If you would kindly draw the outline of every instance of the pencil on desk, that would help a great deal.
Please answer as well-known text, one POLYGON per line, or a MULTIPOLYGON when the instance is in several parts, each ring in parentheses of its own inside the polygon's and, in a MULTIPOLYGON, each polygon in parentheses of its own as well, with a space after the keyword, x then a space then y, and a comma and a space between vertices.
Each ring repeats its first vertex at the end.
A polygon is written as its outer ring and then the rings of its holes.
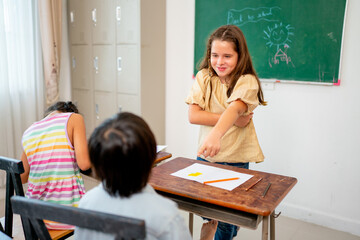
POLYGON ((245 189, 247 191, 258 183, 263 179, 261 178, 259 179, 254 183, 252 185, 245 189))
POLYGON ((216 180, 206 181, 203 182, 204 184, 213 183, 227 181, 234 180, 238 180, 239 178, 240 177, 236 177, 234 178, 220 179, 216 180))
POLYGON ((267 187, 266 188, 263 193, 262 197, 266 197, 265 196, 267 193, 271 185, 271 183, 268 183, 267 187))

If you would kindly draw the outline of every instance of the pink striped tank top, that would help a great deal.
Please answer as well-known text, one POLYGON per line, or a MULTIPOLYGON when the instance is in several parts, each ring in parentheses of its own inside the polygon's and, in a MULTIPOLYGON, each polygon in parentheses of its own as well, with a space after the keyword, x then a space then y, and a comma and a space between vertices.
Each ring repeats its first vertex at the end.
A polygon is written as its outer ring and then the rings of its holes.
POLYGON ((43 200, 69 206, 77 206, 81 197, 85 192, 84 183, 80 174, 80 171, 76 161, 74 149, 69 139, 67 132, 67 127, 68 121, 72 113, 59 113, 45 118, 33 124, 23 133, 22 144, 30 166, 30 170, 28 184, 28 189, 25 195, 29 198, 43 200))

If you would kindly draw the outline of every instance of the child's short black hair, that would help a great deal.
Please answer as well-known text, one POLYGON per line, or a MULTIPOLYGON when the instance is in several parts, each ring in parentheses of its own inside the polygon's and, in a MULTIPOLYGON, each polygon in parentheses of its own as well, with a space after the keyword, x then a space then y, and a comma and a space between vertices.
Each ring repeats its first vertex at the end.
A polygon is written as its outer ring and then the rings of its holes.
POLYGON ((89 147, 90 159, 96 174, 102 180, 105 190, 111 195, 118 195, 127 197, 142 190, 143 187, 146 186, 152 167, 156 157, 156 140, 151 130, 145 121, 140 117, 128 112, 124 112, 115 115, 114 117, 106 120, 94 130, 89 140, 89 147))
POLYGON ((65 102, 63 101, 58 101, 52 105, 46 110, 44 115, 46 116, 50 113, 54 111, 64 112, 70 112, 79 113, 78 109, 75 104, 70 101, 65 102))

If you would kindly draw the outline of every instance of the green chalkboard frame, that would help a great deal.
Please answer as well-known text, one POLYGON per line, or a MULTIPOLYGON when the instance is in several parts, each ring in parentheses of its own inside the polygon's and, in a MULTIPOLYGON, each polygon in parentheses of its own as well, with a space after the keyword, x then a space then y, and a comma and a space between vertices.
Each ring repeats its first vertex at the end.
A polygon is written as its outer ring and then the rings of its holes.
POLYGON ((340 64, 343 32, 347 0, 271 0, 267 1, 261 0, 195 0, 195 40, 194 63, 194 75, 198 71, 197 67, 204 55, 207 38, 215 29, 222 25, 229 24, 237 25, 243 32, 246 38, 249 50, 257 73, 260 79, 268 79, 276 81, 287 82, 330 84, 338 85, 340 81, 340 64))

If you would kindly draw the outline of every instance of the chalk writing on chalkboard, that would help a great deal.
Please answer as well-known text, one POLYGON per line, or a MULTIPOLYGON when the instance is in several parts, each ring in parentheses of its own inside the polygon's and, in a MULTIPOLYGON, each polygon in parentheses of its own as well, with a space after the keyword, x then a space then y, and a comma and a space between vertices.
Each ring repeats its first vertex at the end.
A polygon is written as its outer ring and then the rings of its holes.
POLYGON ((290 36, 294 36, 293 27, 289 24, 283 24, 283 22, 280 22, 280 18, 281 8, 277 6, 273 7, 245 8, 240 10, 230 9, 227 14, 227 24, 231 24, 236 25, 240 27, 247 24, 255 24, 258 22, 268 22, 268 24, 262 32, 266 35, 263 37, 266 41, 267 48, 270 50, 269 53, 268 63, 271 68, 275 65, 280 63, 289 64, 293 67, 295 67, 291 60, 291 57, 287 55, 287 51, 290 47, 292 41, 290 36))
POLYGON ((239 26, 239 27, 250 22, 254 23, 257 22, 262 21, 275 22, 279 21, 277 18, 277 12, 281 10, 281 9, 282 8, 274 6, 276 7, 271 7, 249 8, 245 8, 241 10, 230 9, 228 12, 227 24, 230 24, 239 26))
POLYGON ((239 1, 227 0, 195 0, 195 35, 194 58, 194 76, 199 69, 197 68, 201 62, 206 48, 206 42, 209 36, 214 30, 222 25, 228 24, 237 25, 244 33, 254 66, 260 79, 274 81, 308 82, 334 84, 339 82, 342 39, 346 0, 274 0, 270 1, 258 0, 243 0, 239 1))

